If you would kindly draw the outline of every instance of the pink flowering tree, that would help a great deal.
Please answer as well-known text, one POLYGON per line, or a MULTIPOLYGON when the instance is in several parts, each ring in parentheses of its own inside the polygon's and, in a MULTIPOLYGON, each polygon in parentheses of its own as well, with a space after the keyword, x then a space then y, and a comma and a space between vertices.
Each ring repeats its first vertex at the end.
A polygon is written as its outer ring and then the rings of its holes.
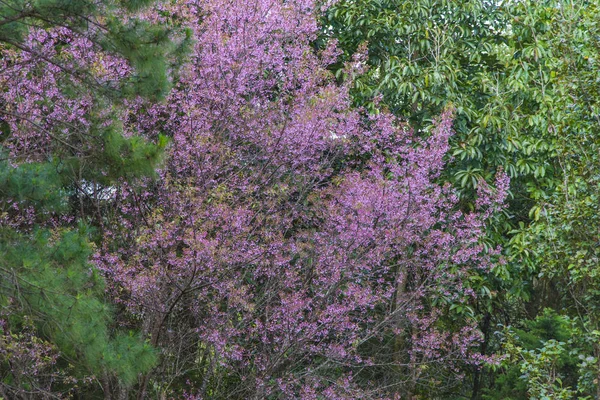
MULTIPOLYGON (((382 109, 375 115, 352 107, 349 90, 353 77, 364 72, 364 53, 351 61, 340 84, 327 69, 339 56, 334 42, 318 53, 314 48, 320 5, 311 0, 179 0, 156 6, 142 15, 145 21, 188 28, 195 46, 166 101, 158 104, 134 97, 120 104, 79 91, 66 97, 65 88, 82 87, 29 52, 14 51, 3 58, 2 102, 12 106, 2 117, 12 133, 1 145, 15 162, 37 162, 60 154, 58 166, 72 175, 67 187, 60 179, 54 185, 71 193, 71 211, 59 216, 35 210, 38 203, 11 201, 2 217, 17 230, 26 231, 35 223, 56 229, 83 219, 98 227, 90 278, 68 288, 74 296, 102 288, 118 313, 118 319, 99 346, 126 329, 149 342, 136 354, 133 338, 113 353, 91 352, 86 357, 102 360, 81 379, 90 392, 98 380, 106 398, 166 398, 339 399, 408 397, 431 387, 438 391, 459 385, 462 367, 484 363, 476 350, 481 339, 471 307, 477 296, 470 283, 497 261, 498 251, 486 249, 480 242, 488 218, 501 206, 509 182, 501 172, 495 189, 483 185, 475 212, 461 212, 452 189, 439 183, 452 130, 452 111, 440 114, 431 132, 416 133, 382 109), (156 177, 147 173, 160 159, 167 148, 156 177), (106 362, 106 354, 122 361, 106 362), (143 358, 145 368, 133 368, 143 358)), ((129 78, 134 71, 122 58, 105 54, 84 38, 60 29, 31 32, 27 44, 52 57, 95 69, 96 79, 107 84, 129 78)), ((64 354, 40 339, 37 358, 47 353, 50 365, 78 352, 64 354)), ((89 246, 71 257, 85 270, 89 246)), ((3 344, 18 337, 6 330, 3 344)))
MULTIPOLYGON (((481 338, 469 309, 477 294, 470 288, 470 278, 488 270, 498 252, 485 250, 480 243, 486 219, 498 208, 507 191, 506 176, 499 174, 498 189, 482 192, 478 211, 466 215, 457 209, 454 191, 437 183, 452 132, 451 112, 444 113, 422 141, 406 126, 383 111, 374 117, 352 108, 347 89, 353 75, 361 73, 364 64, 359 56, 346 68, 346 83, 338 85, 326 68, 337 56, 334 42, 320 54, 310 46, 317 33, 317 7, 313 1, 249 0, 207 0, 177 4, 168 11, 194 31, 195 47, 191 59, 165 106, 131 103, 130 126, 152 138, 165 131, 172 139, 158 180, 115 186, 115 211, 95 263, 110 281, 109 293, 128 310, 122 323, 141 326, 162 356, 155 373, 140 377, 139 399, 147 395, 150 381, 166 395, 183 384, 189 396, 200 398, 383 398, 413 393, 418 385, 435 385, 441 374, 458 374, 461 366, 483 362, 474 350, 481 338)), ((459 377, 444 381, 459 384, 459 377)), ((159 12, 147 18, 162 18, 159 12)))

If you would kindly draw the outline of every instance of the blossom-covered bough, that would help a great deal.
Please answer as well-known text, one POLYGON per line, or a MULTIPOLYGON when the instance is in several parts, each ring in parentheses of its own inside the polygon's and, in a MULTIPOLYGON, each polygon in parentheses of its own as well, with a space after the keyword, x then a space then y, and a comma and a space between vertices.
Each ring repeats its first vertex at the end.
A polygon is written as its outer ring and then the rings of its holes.
MULTIPOLYGON (((93 222, 101 227, 93 263, 106 280, 106 292, 119 308, 118 323, 146 336, 159 357, 154 369, 140 374, 134 387, 138 399, 148 398, 150 391, 191 398, 392 398, 412 392, 417 385, 435 385, 440 374, 459 374, 460 366, 485 362, 475 350, 481 338, 468 307, 477 296, 468 284, 470 278, 488 270, 498 255, 480 243, 488 216, 500 207, 507 190, 506 176, 499 174, 498 190, 484 189, 476 211, 463 214, 451 188, 438 184, 452 130, 451 110, 439 116, 434 130, 419 138, 406 125, 382 110, 374 116, 352 107, 349 92, 353 74, 360 73, 360 59, 347 67, 345 81, 339 84, 326 68, 336 59, 335 42, 318 52, 311 43, 317 36, 319 7, 311 0, 182 0, 147 11, 143 18, 164 23, 175 21, 193 32, 194 48, 166 102, 157 104, 141 99, 129 101, 120 113, 125 132, 136 133, 148 141, 170 139, 157 177, 110 181, 110 196, 96 197, 93 222)), ((53 142, 50 136, 20 143, 17 132, 8 148, 17 153, 53 142)), ((4 91, 3 98, 21 104, 12 91, 4 91)), ((86 110, 80 111, 75 122, 85 126, 86 110)), ((22 85, 35 84, 37 77, 25 75, 22 85)), ((459 384, 459 378, 444 381, 459 384)))
MULTIPOLYGON (((146 208, 133 207, 135 189, 128 186, 121 212, 124 225, 114 225, 111 234, 123 245, 99 252, 98 265, 123 293, 120 300, 145 321, 144 326, 154 345, 165 349, 165 364, 181 358, 198 361, 198 381, 193 384, 201 398, 219 391, 241 398, 291 397, 310 398, 316 396, 358 398, 388 396, 412 378, 397 376, 388 389, 369 386, 370 369, 400 368, 430 365, 422 374, 424 382, 431 378, 431 372, 462 363, 479 363, 470 350, 480 340, 473 320, 464 317, 461 328, 446 326, 440 318, 451 304, 469 304, 475 294, 462 284, 469 275, 489 268, 489 257, 479 243, 487 213, 462 215, 451 190, 434 182, 443 166, 451 129, 451 113, 441 114, 436 128, 424 142, 419 141, 408 128, 386 113, 369 117, 349 105, 348 84, 337 85, 325 67, 335 58, 335 44, 319 55, 310 46, 317 32, 315 5, 310 1, 283 2, 269 1, 211 1, 180 5, 197 41, 191 61, 168 102, 135 121, 142 133, 160 125, 173 137, 158 185, 136 195, 145 197, 146 208), (137 211, 145 223, 132 229, 128 222, 137 211), (382 354, 365 350, 379 345, 382 354)), ((487 207, 504 196, 504 191, 495 199, 488 196, 487 207)))

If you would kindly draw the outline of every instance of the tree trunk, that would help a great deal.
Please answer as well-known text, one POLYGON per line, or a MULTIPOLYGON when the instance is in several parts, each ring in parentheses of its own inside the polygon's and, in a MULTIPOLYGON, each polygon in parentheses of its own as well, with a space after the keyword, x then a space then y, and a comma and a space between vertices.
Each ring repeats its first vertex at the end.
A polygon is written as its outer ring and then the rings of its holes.
MULTIPOLYGON (((484 339, 481 345, 480 352, 481 355, 485 355, 487 351, 487 348, 489 340, 489 334, 491 318, 491 314, 488 312, 486 312, 483 320, 481 328, 484 335, 484 339)), ((475 400, 479 398, 479 394, 481 387, 481 380, 482 376, 480 368, 476 365, 475 368, 473 382, 473 389, 471 399, 475 400)))

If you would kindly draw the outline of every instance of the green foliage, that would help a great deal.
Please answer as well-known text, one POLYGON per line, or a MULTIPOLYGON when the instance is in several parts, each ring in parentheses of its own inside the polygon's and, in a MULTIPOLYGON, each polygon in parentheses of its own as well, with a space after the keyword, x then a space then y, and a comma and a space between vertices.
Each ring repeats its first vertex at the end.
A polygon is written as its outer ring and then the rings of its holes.
MULTIPOLYGON (((455 124, 457 135, 452 153, 461 166, 458 175, 453 179, 463 187, 474 187, 480 177, 491 178, 497 166, 510 163, 510 143, 503 138, 511 111, 505 95, 500 95, 499 80, 503 78, 504 69, 497 50, 505 40, 501 33, 507 18, 494 1, 473 1, 459 2, 443 0, 423 0, 412 2, 396 0, 377 1, 341 1, 328 11, 324 20, 325 34, 336 38, 344 52, 344 60, 348 60, 362 43, 367 43, 369 71, 357 80, 353 94, 357 102, 368 107, 377 95, 381 95, 391 111, 407 119, 418 129, 427 127, 433 118, 449 105, 456 109, 455 124)), ((511 173, 513 168, 504 168, 511 173)), ((338 77, 343 72, 339 68, 338 77)))
POLYGON ((34 321, 38 332, 55 343, 62 356, 76 366, 75 370, 80 377, 92 374, 98 376, 108 372, 118 376, 123 383, 130 385, 136 380, 138 374, 147 372, 154 364, 156 356, 151 346, 132 333, 127 334, 119 333, 112 326, 112 309, 103 299, 104 283, 98 272, 88 261, 93 249, 87 240, 88 233, 86 226, 81 226, 76 230, 63 230, 57 233, 39 229, 31 235, 24 235, 8 228, 3 228, 0 246, 0 274, 4 283, 0 298, 0 306, 9 310, 9 326, 18 328, 30 319, 34 321))
POLYGON ((55 212, 66 211, 66 205, 60 177, 56 170, 56 166, 51 163, 29 163, 16 166, 11 166, 3 154, 0 152, 0 157, 4 159, 0 163, 0 197, 11 200, 20 204, 31 206, 38 210, 44 210, 50 212, 55 212))
POLYGON ((168 142, 167 137, 161 135, 156 143, 151 143, 137 136, 127 137, 123 136, 121 130, 112 125, 94 132, 92 138, 96 143, 88 143, 84 155, 80 154, 72 155, 62 155, 54 162, 56 170, 60 173, 62 180, 66 183, 82 179, 89 182, 94 182, 106 186, 114 183, 121 179, 131 179, 154 176, 156 168, 163 159, 165 148, 168 142))
POLYGON ((585 398, 590 395, 590 386, 581 380, 582 372, 591 360, 583 355, 590 347, 580 340, 581 330, 576 320, 547 309, 534 320, 526 321, 521 329, 507 327, 502 333, 503 348, 507 357, 503 362, 493 389, 484 391, 483 399, 517 399, 521 398, 542 399, 560 399, 585 398))

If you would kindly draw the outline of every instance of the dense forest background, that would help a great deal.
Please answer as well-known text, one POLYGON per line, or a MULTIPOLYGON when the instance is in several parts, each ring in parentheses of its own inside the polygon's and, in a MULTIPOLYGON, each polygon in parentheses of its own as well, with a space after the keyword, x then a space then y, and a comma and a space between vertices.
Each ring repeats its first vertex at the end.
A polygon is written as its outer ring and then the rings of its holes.
POLYGON ((541 399, 600 399, 600 3, 596 0, 158 0, 0 0, 0 399, 541 399))

